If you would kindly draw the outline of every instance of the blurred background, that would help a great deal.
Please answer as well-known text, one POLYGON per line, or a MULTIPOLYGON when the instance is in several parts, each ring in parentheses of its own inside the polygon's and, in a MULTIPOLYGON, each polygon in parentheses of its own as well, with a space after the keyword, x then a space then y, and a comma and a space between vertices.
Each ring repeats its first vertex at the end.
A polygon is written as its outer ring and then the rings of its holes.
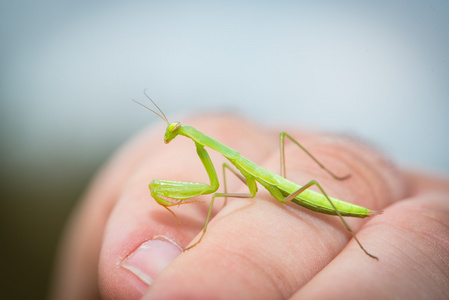
POLYGON ((445 174, 449 173, 448 147, 449 143, 449 1, 269 1, 249 1, 6 1, 0 2, 0 69, 1 133, 0 266, 0 299, 40 299, 46 296, 57 243, 69 214, 94 173, 111 154, 132 135, 150 123, 162 122, 157 117, 131 102, 132 98, 144 102, 143 89, 169 114, 184 112, 233 111, 265 125, 300 126, 355 135, 374 144, 400 165, 445 174))

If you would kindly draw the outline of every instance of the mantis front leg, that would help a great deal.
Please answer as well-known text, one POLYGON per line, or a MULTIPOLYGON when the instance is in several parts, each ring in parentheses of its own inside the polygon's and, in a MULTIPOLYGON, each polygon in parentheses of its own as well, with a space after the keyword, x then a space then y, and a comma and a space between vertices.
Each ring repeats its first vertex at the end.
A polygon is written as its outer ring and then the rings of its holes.
MULTIPOLYGON (((150 185, 151 194, 156 201, 172 213, 179 222, 179 221, 175 214, 167 207, 178 205, 198 202, 196 201, 184 201, 196 196, 214 193, 219 188, 219 183, 216 171, 209 155, 202 145, 196 143, 197 153, 201 160, 206 170, 210 180, 210 185, 198 182, 173 181, 165 180, 153 180, 150 185)), ((223 173, 226 167, 233 172, 239 178, 248 185, 249 180, 251 183, 250 194, 238 193, 217 193, 213 194, 210 205, 205 224, 202 231, 202 234, 197 242, 183 250, 188 250, 200 243, 206 232, 214 203, 215 198, 220 197, 249 198, 254 197, 257 191, 254 179, 244 178, 228 165, 224 163, 223 168, 223 173)))
POLYGON ((154 180, 150 183, 149 187, 152 197, 161 205, 173 214, 179 223, 179 221, 174 212, 169 209, 170 206, 199 202, 197 201, 185 201, 191 198, 201 195, 214 193, 219 188, 219 181, 216 172, 209 155, 202 145, 196 143, 197 153, 201 160, 207 172, 211 184, 209 184, 198 182, 179 181, 161 180, 154 180))

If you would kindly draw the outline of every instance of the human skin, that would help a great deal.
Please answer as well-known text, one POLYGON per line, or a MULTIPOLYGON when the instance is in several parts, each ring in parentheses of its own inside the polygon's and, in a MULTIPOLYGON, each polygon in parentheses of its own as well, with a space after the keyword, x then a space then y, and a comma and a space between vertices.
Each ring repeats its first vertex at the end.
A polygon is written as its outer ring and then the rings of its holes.
MULTIPOLYGON (((254 199, 228 199, 226 207, 218 197, 214 209, 214 217, 202 242, 192 249, 182 253, 175 244, 185 248, 197 239, 205 221, 208 205, 195 203, 172 207, 181 224, 149 195, 148 183, 154 179, 163 179, 208 182, 207 175, 197 155, 192 141, 180 136, 167 145, 163 144, 163 125, 144 131, 124 146, 98 174, 72 216, 60 248, 52 294, 53 299, 240 299, 335 299, 348 298, 381 299, 388 298, 413 299, 420 298, 449 299, 449 179, 396 168, 378 153, 367 146, 344 137, 298 130, 294 128, 282 128, 298 140, 328 168, 338 175, 352 175, 349 179, 342 181, 335 180, 322 170, 296 146, 286 141, 287 178, 301 185, 316 179, 330 196, 375 210, 383 210, 383 214, 363 219, 345 218, 365 248, 378 257, 377 261, 365 255, 337 217, 316 213, 292 203, 286 204, 278 203, 261 185, 254 199), (147 277, 135 271, 135 267, 146 273, 147 277), (141 245, 149 241, 150 251, 141 245)), ((183 124, 192 126, 227 145, 264 168, 279 172, 279 131, 265 128, 232 116, 212 115, 187 119, 183 124)), ((228 192, 247 193, 246 186, 227 172, 228 192)), ((226 160, 207 147, 221 181, 221 164, 226 160)), ((210 194, 197 198, 208 203, 210 194)))

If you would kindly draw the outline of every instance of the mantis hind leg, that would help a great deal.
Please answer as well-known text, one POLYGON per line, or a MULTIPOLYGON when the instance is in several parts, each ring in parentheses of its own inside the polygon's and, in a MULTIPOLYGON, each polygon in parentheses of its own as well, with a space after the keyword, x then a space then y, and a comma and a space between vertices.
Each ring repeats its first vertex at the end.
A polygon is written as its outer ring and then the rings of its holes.
POLYGON ((379 258, 371 254, 365 249, 343 217, 340 212, 324 190, 321 186, 316 180, 313 180, 308 183, 300 188, 296 191, 285 198, 283 202, 285 203, 291 201, 304 191, 314 185, 318 187, 321 192, 325 197, 327 200, 331 205, 340 219, 343 223, 348 231, 350 232, 352 236, 358 244, 361 249, 365 252, 365 254, 377 260, 379 258))
POLYGON ((285 163, 285 152, 284 148, 285 138, 286 137, 289 139, 308 155, 313 161, 330 175, 335 179, 340 180, 344 180, 350 177, 350 174, 343 176, 338 176, 336 175, 319 162, 318 159, 313 156, 307 149, 285 132, 281 132, 280 135, 280 162, 281 176, 285 178, 286 178, 285 163))

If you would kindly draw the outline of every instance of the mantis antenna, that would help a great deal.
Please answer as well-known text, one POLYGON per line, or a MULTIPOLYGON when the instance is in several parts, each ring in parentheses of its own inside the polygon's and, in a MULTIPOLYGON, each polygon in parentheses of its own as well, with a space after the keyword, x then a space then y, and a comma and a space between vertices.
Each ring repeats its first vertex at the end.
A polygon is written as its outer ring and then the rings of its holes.
POLYGON ((153 104, 159 111, 160 113, 157 112, 152 109, 151 109, 145 105, 133 99, 131 100, 138 104, 149 110, 158 116, 167 123, 168 126, 169 124, 169 122, 167 118, 163 112, 159 107, 146 93, 146 88, 144 91, 145 96, 153 103, 153 104))

